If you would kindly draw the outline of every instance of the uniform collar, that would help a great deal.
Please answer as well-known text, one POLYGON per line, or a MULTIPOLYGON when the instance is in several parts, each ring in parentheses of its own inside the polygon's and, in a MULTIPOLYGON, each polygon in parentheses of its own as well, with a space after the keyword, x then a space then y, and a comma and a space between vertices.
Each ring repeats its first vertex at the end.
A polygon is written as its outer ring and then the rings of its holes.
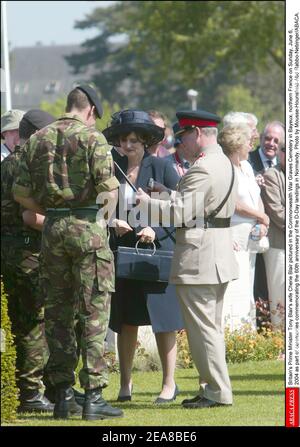
POLYGON ((218 153, 223 153, 223 151, 220 145, 216 143, 216 144, 207 145, 201 149, 201 152, 206 154, 206 155, 218 153))
POLYGON ((82 119, 83 118, 81 118, 77 115, 73 113, 65 113, 64 115, 59 118, 59 120, 72 119, 78 121, 83 124, 85 124, 82 119))

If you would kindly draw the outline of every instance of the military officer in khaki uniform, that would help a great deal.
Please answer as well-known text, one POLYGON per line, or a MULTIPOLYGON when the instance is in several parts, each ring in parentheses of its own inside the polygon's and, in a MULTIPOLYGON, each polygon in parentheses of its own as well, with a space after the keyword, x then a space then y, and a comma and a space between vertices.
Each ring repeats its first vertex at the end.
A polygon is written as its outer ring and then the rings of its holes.
POLYGON ((143 191, 139 190, 138 198, 142 203, 148 201, 148 206, 156 207, 160 214, 160 220, 163 214, 170 210, 172 222, 176 224, 176 245, 171 270, 170 283, 176 284, 176 289, 181 306, 192 357, 199 374, 199 392, 195 398, 183 400, 182 405, 186 408, 200 408, 232 404, 232 391, 225 358, 225 344, 221 324, 223 298, 228 282, 238 277, 238 267, 234 257, 233 244, 230 226, 230 219, 234 212, 236 195, 236 184, 233 167, 217 142, 217 128, 220 118, 213 114, 203 111, 177 112, 180 129, 177 135, 195 160, 192 166, 179 182, 177 193, 171 193, 171 200, 150 199, 143 191), (191 196, 197 197, 198 204, 202 198, 202 215, 196 208, 196 200, 191 201, 191 196), (192 222, 197 214, 196 222, 192 228, 192 222))

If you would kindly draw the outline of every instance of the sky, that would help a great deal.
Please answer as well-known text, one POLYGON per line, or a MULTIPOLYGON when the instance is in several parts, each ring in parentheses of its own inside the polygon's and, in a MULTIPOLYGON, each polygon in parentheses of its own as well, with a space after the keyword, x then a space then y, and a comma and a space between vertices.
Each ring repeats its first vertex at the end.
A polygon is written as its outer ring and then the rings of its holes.
POLYGON ((114 2, 111 1, 7 1, 7 17, 8 39, 10 43, 10 49, 17 47, 28 46, 32 46, 39 42, 45 45, 77 44, 81 43, 88 38, 91 38, 97 35, 97 29, 83 30, 78 30, 74 29, 74 22, 83 18, 97 7, 104 7, 114 2))

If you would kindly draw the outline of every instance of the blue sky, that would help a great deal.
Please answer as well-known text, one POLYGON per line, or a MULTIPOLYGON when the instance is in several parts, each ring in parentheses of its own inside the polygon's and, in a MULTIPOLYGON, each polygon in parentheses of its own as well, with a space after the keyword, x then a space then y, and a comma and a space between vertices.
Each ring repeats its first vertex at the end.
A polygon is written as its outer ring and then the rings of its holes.
POLYGON ((87 30, 76 30, 73 28, 76 20, 80 20, 94 9, 100 6, 104 7, 112 3, 112 1, 7 1, 7 16, 8 40, 10 43, 10 48, 35 45, 38 41, 45 45, 58 44, 77 44, 82 42, 88 38, 93 37, 97 34, 97 29, 87 30))

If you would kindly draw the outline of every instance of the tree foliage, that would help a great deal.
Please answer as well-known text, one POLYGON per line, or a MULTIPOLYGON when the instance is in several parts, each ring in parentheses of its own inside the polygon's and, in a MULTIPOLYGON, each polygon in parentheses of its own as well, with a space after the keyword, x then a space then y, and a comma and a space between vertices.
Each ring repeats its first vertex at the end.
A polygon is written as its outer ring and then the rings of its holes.
MULTIPOLYGON (((67 97, 65 96, 57 99, 55 102, 51 103, 46 101, 42 101, 40 105, 40 109, 45 111, 53 115, 57 119, 65 113, 65 109, 67 97)), ((111 106, 107 100, 102 100, 103 114, 101 120, 97 120, 96 124, 96 128, 101 131, 109 125, 111 120, 111 115, 116 111, 120 110, 120 106, 117 104, 112 104, 111 106)))
MULTIPOLYGON (((283 115, 283 107, 277 107, 284 97, 284 1, 139 1, 119 1, 106 8, 97 8, 83 20, 76 23, 78 29, 98 28, 99 32, 98 37, 85 41, 82 45, 85 50, 83 54, 73 55, 67 59, 76 72, 83 72, 88 65, 93 65, 96 70, 93 80, 108 101, 117 101, 123 107, 159 108, 167 113, 177 108, 190 106, 185 94, 188 88, 193 88, 199 91, 199 103, 211 110, 217 110, 220 106, 216 93, 221 85, 232 87, 236 84, 247 83, 247 76, 251 73, 269 80, 268 85, 275 71, 281 90, 280 100, 271 97, 271 102, 275 102, 273 109, 283 115)), ((255 87, 249 85, 244 86, 259 97, 260 92, 254 92, 255 87)))

